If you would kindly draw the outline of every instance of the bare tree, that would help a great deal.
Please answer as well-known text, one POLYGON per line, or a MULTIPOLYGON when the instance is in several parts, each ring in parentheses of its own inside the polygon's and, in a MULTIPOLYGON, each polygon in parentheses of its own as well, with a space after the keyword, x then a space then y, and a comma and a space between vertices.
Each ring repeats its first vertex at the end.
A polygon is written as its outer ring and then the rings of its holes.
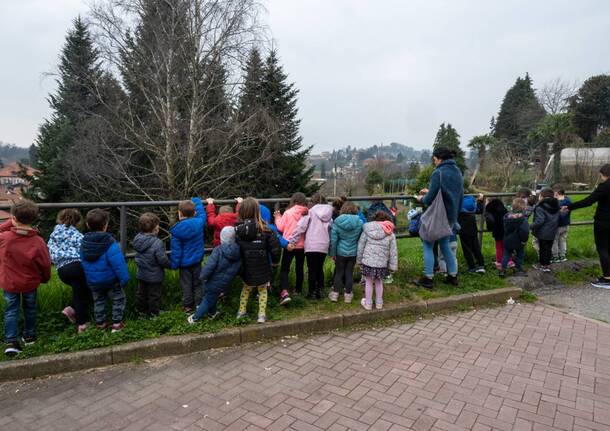
POLYGON ((566 111, 568 107, 570 97, 575 95, 580 85, 577 81, 570 82, 559 77, 546 83, 537 93, 538 98, 541 104, 549 114, 558 114, 566 111))

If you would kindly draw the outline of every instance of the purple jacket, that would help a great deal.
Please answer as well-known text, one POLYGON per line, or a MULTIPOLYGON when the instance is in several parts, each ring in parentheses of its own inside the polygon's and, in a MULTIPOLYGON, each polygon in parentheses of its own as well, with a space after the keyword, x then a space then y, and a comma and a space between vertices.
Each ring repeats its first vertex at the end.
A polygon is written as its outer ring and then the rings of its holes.
POLYGON ((308 214, 303 216, 299 221, 289 241, 294 244, 298 242, 301 236, 305 234, 305 239, 304 246, 305 252, 313 252, 328 253, 330 244, 330 232, 332 224, 333 206, 326 204, 317 204, 310 209, 308 214))

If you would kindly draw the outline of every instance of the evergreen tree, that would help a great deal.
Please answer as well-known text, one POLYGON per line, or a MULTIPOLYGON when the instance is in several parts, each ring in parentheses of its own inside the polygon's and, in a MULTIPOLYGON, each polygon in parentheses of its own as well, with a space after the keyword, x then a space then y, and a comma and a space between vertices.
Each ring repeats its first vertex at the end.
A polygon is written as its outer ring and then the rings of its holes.
POLYGON ((464 152, 460 146, 460 136, 455 128, 449 123, 442 123, 436 135, 433 147, 434 149, 441 148, 446 148, 453 151, 455 154, 455 161, 462 172, 466 171, 465 156, 464 152))
POLYGON ((573 123, 576 128, 579 135, 587 142, 592 142, 600 131, 606 127, 610 127, 610 75, 598 75, 590 78, 585 81, 575 96, 570 99, 570 111, 573 115, 573 123))
POLYGON ((514 85, 507 92, 501 105, 500 111, 495 122, 492 126, 495 130, 495 137, 499 139, 504 139, 508 143, 509 147, 514 148, 514 153, 522 157, 528 154, 529 147, 527 139, 528 134, 545 115, 545 111, 538 100, 532 85, 532 81, 527 72, 525 78, 518 77, 514 85))

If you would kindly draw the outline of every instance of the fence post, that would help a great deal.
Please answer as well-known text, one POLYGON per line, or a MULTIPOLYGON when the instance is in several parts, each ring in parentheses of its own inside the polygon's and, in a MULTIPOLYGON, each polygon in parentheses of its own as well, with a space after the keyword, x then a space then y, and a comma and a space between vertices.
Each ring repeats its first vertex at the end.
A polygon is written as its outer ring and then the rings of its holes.
POLYGON ((127 217, 126 206, 120 206, 120 219, 119 236, 120 246, 123 253, 126 253, 127 249, 127 217))
POLYGON ((484 231, 485 227, 485 210, 486 206, 484 202, 483 201, 483 205, 480 217, 479 225, 479 229, 478 236, 479 245, 482 249, 482 244, 484 231))

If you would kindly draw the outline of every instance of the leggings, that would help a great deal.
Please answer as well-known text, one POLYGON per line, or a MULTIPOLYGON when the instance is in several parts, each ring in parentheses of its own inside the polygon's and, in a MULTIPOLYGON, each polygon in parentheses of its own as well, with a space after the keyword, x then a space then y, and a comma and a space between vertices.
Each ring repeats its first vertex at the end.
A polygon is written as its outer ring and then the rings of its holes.
POLYGON ((321 292, 324 288, 324 262, 326 257, 326 253, 316 252, 307 252, 305 254, 307 262, 308 272, 308 294, 310 295, 321 292))
POLYGON ((75 311, 76 317, 76 324, 81 325, 85 323, 89 320, 90 313, 90 309, 92 302, 92 294, 87 284, 85 274, 81 264, 82 263, 77 261, 65 265, 58 269, 58 275, 61 281, 72 288, 72 305, 75 311))
POLYGON ((303 249, 296 249, 292 251, 285 250, 284 249, 281 262, 280 283, 280 290, 288 290, 289 284, 289 277, 290 269, 293 258, 295 259, 295 268, 296 276, 295 291, 300 294, 302 292, 302 288, 304 277, 304 265, 305 255, 303 249))
POLYGON ((350 294, 352 293, 353 281, 353 271, 356 261, 356 256, 347 257, 341 256, 336 256, 335 276, 334 280, 333 289, 334 292, 340 292, 344 286, 345 293, 350 294))
POLYGON ((603 226, 596 222, 594 225, 594 236, 596 248, 598 253, 603 274, 603 277, 610 278, 610 227, 603 226))
POLYGON ((244 284, 241 292, 239 310, 240 314, 245 314, 248 301, 252 289, 256 288, 258 291, 259 308, 258 315, 261 316, 266 316, 266 308, 268 296, 268 291, 269 283, 257 286, 249 286, 244 284))
POLYGON ((552 256, 552 249, 554 240, 548 240, 538 239, 539 245, 539 263, 544 266, 550 265, 552 256))
POLYGON ((373 285, 374 285, 376 297, 375 302, 378 306, 383 304, 383 284, 381 279, 374 279, 369 276, 365 276, 365 301, 367 305, 372 305, 372 301, 373 285))
POLYGON ((476 235, 468 235, 460 233, 460 240, 463 253, 465 259, 466 259, 468 267, 471 270, 477 267, 484 267, 484 259, 481 252, 481 248, 479 244, 478 239, 476 235))

